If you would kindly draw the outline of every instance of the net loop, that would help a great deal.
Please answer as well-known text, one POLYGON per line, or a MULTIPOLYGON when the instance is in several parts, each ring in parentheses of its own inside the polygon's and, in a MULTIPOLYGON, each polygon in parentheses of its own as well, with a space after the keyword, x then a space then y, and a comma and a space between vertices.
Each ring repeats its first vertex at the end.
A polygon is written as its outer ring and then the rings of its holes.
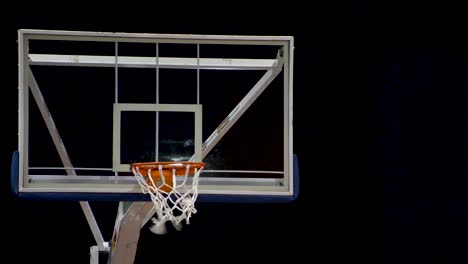
POLYGON ((201 172, 206 165, 201 162, 149 162, 145 163, 135 163, 131 165, 131 169, 144 194, 148 194, 153 202, 157 217, 152 219, 156 225, 162 225, 170 220, 174 225, 179 225, 185 220, 187 225, 192 215, 196 213, 195 202, 198 195, 198 189, 199 177, 201 172))

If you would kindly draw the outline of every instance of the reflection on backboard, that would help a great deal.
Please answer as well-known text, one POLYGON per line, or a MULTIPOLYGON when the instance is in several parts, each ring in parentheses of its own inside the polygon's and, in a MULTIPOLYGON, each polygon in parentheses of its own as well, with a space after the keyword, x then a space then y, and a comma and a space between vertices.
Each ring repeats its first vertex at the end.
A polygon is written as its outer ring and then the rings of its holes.
POLYGON ((297 180, 294 176, 292 121, 293 38, 266 36, 224 36, 149 34, 19 30, 19 149, 17 153, 17 162, 13 164, 13 187, 19 195, 57 199, 136 201, 149 199, 141 190, 129 169, 132 162, 165 161, 203 161, 207 166, 199 177, 199 200, 236 201, 250 200, 267 201, 293 200, 297 193, 297 180))

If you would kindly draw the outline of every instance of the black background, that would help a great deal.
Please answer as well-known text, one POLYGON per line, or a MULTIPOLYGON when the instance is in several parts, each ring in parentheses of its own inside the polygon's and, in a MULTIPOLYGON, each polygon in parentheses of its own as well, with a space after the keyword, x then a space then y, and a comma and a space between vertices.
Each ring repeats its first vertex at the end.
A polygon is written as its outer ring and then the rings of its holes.
MULTIPOLYGON (((0 166, 1 190, 2 258, 12 257, 18 263, 41 261, 52 263, 87 263, 88 250, 94 243, 78 203, 54 201, 19 201, 10 194, 9 181, 11 153, 17 148, 17 55, 16 36, 18 28, 81 30, 119 32, 277 35, 295 35, 294 112, 294 151, 299 155, 300 171, 300 195, 298 201, 288 204, 201 204, 192 225, 183 232, 157 238, 143 228, 136 263, 173 260, 177 262, 200 261, 262 261, 325 263, 362 262, 379 263, 467 263, 467 227, 466 135, 468 66, 465 36, 466 23, 460 6, 390 4, 339 3, 299 5, 293 3, 269 4, 256 7, 238 2, 220 2, 202 7, 201 3, 191 6, 179 3, 173 5, 128 3, 116 4, 119 8, 87 6, 70 2, 61 6, 12 6, 3 11, 12 16, 2 18, 2 87, 1 100, 2 126, 0 166)), ((101 202, 92 204, 106 240, 110 238, 116 204, 101 202)))

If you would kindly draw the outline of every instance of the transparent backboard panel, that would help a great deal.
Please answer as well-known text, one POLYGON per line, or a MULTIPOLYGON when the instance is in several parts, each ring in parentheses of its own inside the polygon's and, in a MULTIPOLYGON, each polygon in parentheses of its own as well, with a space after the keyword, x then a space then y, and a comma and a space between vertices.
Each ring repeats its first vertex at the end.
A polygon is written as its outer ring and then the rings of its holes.
POLYGON ((23 39, 20 49, 20 116, 20 182, 20 189, 27 192, 141 193, 130 171, 115 167, 116 155, 120 165, 151 161, 178 161, 197 160, 197 152, 206 166, 201 175, 200 193, 250 195, 291 195, 293 178, 292 157, 292 71, 291 67, 292 37, 260 37, 256 38, 236 36, 216 37, 187 35, 182 39, 168 35, 111 34, 102 36, 97 33, 84 34, 61 32, 50 34, 34 31, 19 32, 23 39))
POLYGON ((156 112, 124 112, 122 115, 122 121, 121 128, 122 132, 121 141, 121 153, 122 163, 128 164, 141 162, 164 161, 162 162, 177 161, 188 161, 194 154, 194 123, 195 117, 193 113, 184 113, 161 112, 156 115, 156 112), (156 124, 159 120, 158 134, 156 134, 156 124))

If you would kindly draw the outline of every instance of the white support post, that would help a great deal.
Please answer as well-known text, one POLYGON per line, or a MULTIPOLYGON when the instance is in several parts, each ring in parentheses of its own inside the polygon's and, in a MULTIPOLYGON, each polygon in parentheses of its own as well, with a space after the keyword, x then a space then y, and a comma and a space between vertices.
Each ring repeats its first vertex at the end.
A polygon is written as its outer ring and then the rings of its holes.
POLYGON ((90 264, 99 264, 99 250, 98 246, 94 246, 90 247, 90 264))
POLYGON ((134 263, 142 222, 144 218, 153 207, 153 203, 149 202, 134 202, 128 210, 122 215, 123 210, 119 204, 118 220, 114 228, 114 232, 112 240, 112 247, 110 259, 110 263, 115 264, 130 264, 134 263))
MULTIPOLYGON (((159 104, 159 86, 160 82, 159 77, 160 79, 159 70, 159 45, 160 44, 156 43, 156 81, 155 100, 156 104, 159 104)), ((159 161, 159 112, 156 112, 156 119, 155 142, 155 161, 159 161)))
POLYGON ((197 104, 200 104, 200 44, 197 44, 197 104))
MULTIPOLYGON (((114 102, 117 104, 119 100, 119 96, 118 98, 119 92, 119 85, 118 87, 119 81, 119 74, 118 76, 119 69, 118 65, 119 65, 118 46, 118 42, 115 42, 114 47, 115 51, 114 58, 114 91, 115 95, 114 96, 114 102)), ((118 172, 114 172, 114 179, 116 183, 118 180, 118 176, 119 176, 118 172)))
MULTIPOLYGON (((71 161, 61 138, 50 113, 38 85, 30 68, 28 67, 29 82, 29 86, 35 100, 48 129, 63 165, 68 168, 73 168, 71 161)), ((105 243, 99 228, 93 214, 90 206, 88 202, 81 201, 80 205, 86 218, 100 251, 106 250, 105 243)), ((77 175, 75 169, 66 169, 67 175, 73 176, 77 175)))
POLYGON ((118 103, 118 70, 119 64, 118 47, 118 42, 116 42, 115 44, 115 48, 114 65, 114 72, 115 72, 114 76, 115 80, 114 79, 115 91, 115 103, 118 103))

